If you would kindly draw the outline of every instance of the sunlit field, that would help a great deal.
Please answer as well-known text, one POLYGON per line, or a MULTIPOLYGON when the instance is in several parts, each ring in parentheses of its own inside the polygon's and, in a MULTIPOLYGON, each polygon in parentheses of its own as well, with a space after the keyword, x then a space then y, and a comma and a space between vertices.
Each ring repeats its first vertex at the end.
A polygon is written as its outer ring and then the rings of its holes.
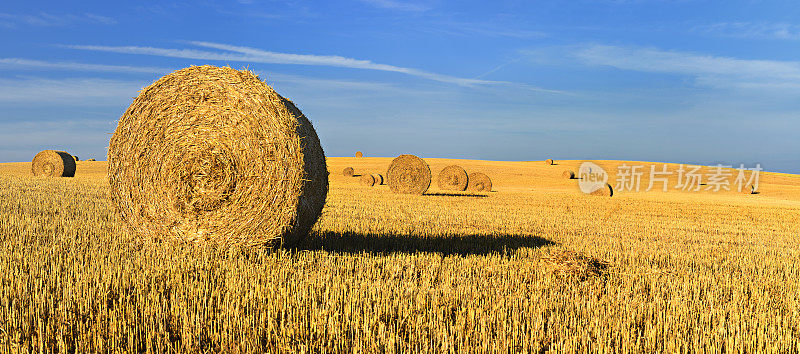
MULTIPOLYGON (((576 180, 562 179, 563 170, 577 171, 580 161, 559 161, 551 167, 540 161, 516 162, 428 159, 435 181, 425 196, 393 195, 386 185, 367 187, 340 172, 352 165, 357 173, 384 173, 392 158, 359 158, 328 158, 331 188, 321 220, 298 248, 280 250, 218 249, 183 244, 145 242, 125 233, 109 201, 105 162, 78 162, 75 178, 33 178, 29 163, 0 163, 0 346, 2 351, 163 351, 174 350, 238 352, 417 352, 644 351, 757 351, 800 352, 800 175, 762 173, 758 194, 747 195, 734 191, 676 191, 674 175, 668 191, 615 191, 613 198, 581 194, 576 180), (436 190, 435 175, 453 162, 472 172, 484 172, 493 179, 492 193, 446 192, 436 190)), ((620 161, 600 161, 614 186, 620 161)), ((646 189, 650 163, 626 162, 648 166, 641 187, 646 189)))

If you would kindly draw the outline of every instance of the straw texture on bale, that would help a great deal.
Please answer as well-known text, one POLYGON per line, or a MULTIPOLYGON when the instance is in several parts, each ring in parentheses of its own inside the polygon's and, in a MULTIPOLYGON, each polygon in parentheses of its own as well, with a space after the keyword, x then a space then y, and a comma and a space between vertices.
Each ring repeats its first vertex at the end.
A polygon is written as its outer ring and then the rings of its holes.
POLYGON ((566 179, 575 179, 575 174, 573 171, 567 170, 562 173, 562 177, 566 179))
POLYGON ((467 190, 474 192, 490 192, 492 189, 492 183, 490 178, 486 174, 479 172, 473 172, 468 175, 468 185, 467 190))
POLYGON ((375 185, 383 185, 384 183, 384 179, 383 175, 379 174, 372 174, 372 175, 375 180, 375 185))
POLYGON ((468 176, 466 171, 460 166, 456 165, 452 165, 444 168, 439 174, 437 178, 437 184, 440 190, 463 191, 467 188, 468 182, 468 176))
POLYGON ((550 159, 546 159, 548 160, 545 160, 545 164, 548 165, 552 165, 554 164, 554 160, 550 159))
POLYGON ((57 177, 74 177, 76 170, 76 162, 72 155, 64 151, 44 150, 37 154, 32 161, 32 172, 34 176, 57 177))
POLYGON ((122 117, 111 139, 108 152, 110 193, 111 199, 128 228, 145 238, 178 240, 219 245, 266 246, 292 245, 307 234, 321 213, 328 192, 328 175, 324 153, 312 124, 292 102, 282 97, 250 71, 210 66, 194 66, 166 75, 141 91, 122 117))
POLYGON ((391 191, 395 193, 423 195, 430 187, 431 179, 431 174, 430 169, 427 163, 419 157, 409 154, 405 154, 399 156, 392 161, 387 172, 387 183, 391 191))
POLYGON ((354 175, 354 169, 351 167, 347 167, 343 169, 343 176, 348 177, 353 177, 354 175))
POLYGON ((614 192, 612 187, 610 184, 606 184, 606 185, 590 193, 591 195, 600 196, 612 197, 614 192))
POLYGON ((376 182, 374 176, 369 174, 365 174, 360 176, 360 184, 367 186, 373 186, 376 182))
POLYGON ((359 158, 363 157, 363 153, 361 151, 357 151, 355 154, 356 159, 357 158, 359 158))

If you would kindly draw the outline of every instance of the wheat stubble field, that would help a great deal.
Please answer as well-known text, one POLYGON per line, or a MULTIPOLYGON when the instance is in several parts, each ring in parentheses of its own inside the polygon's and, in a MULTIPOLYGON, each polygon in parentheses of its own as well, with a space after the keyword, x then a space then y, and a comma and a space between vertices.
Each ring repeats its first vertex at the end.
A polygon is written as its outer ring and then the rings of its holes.
MULTIPOLYGON (((322 217, 299 248, 287 250, 213 249, 168 243, 139 242, 123 230, 109 201, 105 162, 78 162, 75 178, 36 178, 30 175, 30 163, 0 163, 0 348, 5 352, 54 348, 60 351, 152 351, 382 352, 681 351, 800 352, 800 175, 763 173, 759 194, 666 192, 618 192, 611 198, 582 195, 573 181, 560 178, 565 168, 576 170, 580 161, 561 161, 553 167, 542 163, 428 159, 433 175, 452 163, 492 176, 493 192, 479 194, 438 192, 435 183, 425 196, 391 194, 387 186, 365 187, 340 172, 349 165, 358 173, 383 173, 392 158, 327 158, 331 186, 322 217), (553 258, 570 251, 606 265, 598 271, 567 271, 553 258)), ((617 161, 602 161, 613 181, 617 161)))

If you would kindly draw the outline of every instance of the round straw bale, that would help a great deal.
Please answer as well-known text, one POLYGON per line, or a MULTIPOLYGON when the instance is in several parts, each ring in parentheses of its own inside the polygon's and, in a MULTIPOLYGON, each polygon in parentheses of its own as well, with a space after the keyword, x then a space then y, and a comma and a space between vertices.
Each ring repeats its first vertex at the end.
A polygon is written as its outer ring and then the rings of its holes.
POLYGON ((486 174, 479 172, 473 172, 468 175, 468 183, 467 190, 474 192, 490 192, 492 189, 492 183, 490 178, 486 174))
POLYGON ((612 197, 613 195, 613 189, 611 185, 607 184, 601 188, 598 189, 591 193, 590 192, 591 195, 612 197))
POLYGON ((372 175, 375 180, 375 185, 383 185, 384 183, 384 179, 383 175, 379 174, 372 174, 372 175))
POLYGON ((354 169, 351 167, 345 167, 343 171, 343 176, 348 177, 354 177, 354 169))
POLYGON ((85 161, 96 161, 96 159, 92 158, 89 159, 85 161))
POLYGON ((34 176, 57 177, 74 177, 76 169, 76 165, 75 160, 72 155, 64 151, 44 150, 37 154, 32 161, 32 172, 34 176))
POLYGON ((376 182, 374 176, 369 174, 365 174, 360 176, 360 184, 367 186, 373 186, 376 182))
POLYGON ((425 193, 430 186, 431 180, 431 174, 430 169, 427 163, 419 157, 408 154, 397 156, 391 163, 387 173, 387 183, 392 192, 396 193, 421 195, 425 193))
POLYGON ((321 213, 328 190, 328 175, 324 153, 312 124, 292 102, 284 98, 248 70, 209 66, 194 66, 168 74, 142 90, 121 118, 110 142, 108 151, 110 197, 126 225, 143 238, 171 239, 225 246, 231 245, 272 247, 293 244, 306 235, 321 213))
POLYGON ((566 179, 573 179, 575 178, 575 174, 574 172, 570 170, 567 170, 562 173, 562 177, 566 179))
POLYGON ((357 151, 355 154, 356 159, 357 158, 361 158, 363 157, 363 153, 361 151, 357 151))
POLYGON ((452 165, 444 168, 439 174, 437 178, 437 184, 440 190, 464 191, 467 187, 468 183, 468 176, 465 170, 460 166, 456 165, 452 165))
POLYGON ((744 194, 754 194, 755 190, 754 186, 751 184, 746 185, 742 186, 741 192, 744 194))
POLYGON ((552 165, 554 164, 554 160, 550 159, 546 159, 548 160, 545 160, 545 164, 548 165, 552 165))
POLYGON ((73 155, 74 160, 76 161, 80 161, 79 157, 77 155, 73 155))

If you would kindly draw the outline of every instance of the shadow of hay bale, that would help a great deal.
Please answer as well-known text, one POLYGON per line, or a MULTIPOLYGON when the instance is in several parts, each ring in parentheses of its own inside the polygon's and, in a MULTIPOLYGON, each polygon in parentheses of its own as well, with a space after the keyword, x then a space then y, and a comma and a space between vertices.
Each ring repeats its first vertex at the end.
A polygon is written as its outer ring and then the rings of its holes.
POLYGON ((437 253, 445 255, 459 255, 463 256, 510 252, 520 248, 537 248, 545 246, 555 245, 556 243, 541 237, 532 235, 513 235, 509 234, 487 235, 470 234, 466 235, 446 235, 424 236, 381 234, 368 234, 349 232, 341 233, 326 231, 324 232, 312 232, 294 249, 299 250, 323 250, 332 252, 385 254, 392 253, 437 253))

